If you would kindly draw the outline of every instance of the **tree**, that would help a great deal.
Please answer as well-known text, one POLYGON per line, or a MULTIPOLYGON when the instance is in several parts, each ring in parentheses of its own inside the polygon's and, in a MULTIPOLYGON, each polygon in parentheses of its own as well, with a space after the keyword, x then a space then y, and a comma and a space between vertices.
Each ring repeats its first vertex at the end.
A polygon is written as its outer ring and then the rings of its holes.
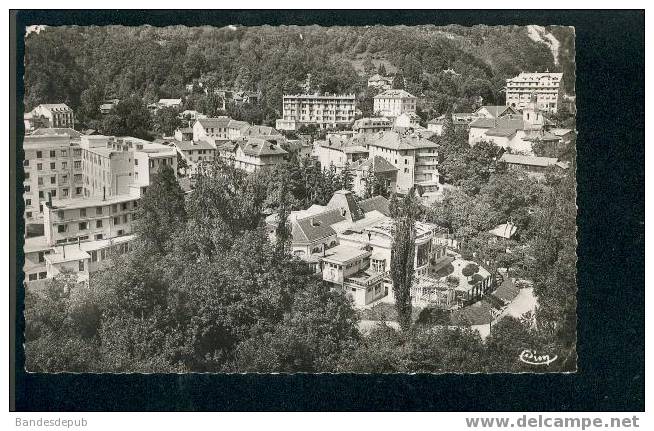
POLYGON ((473 263, 468 263, 462 270, 462 275, 464 275, 469 281, 469 277, 475 274, 479 271, 479 266, 473 263))
POLYGON ((415 240, 415 220, 419 210, 413 187, 400 204, 396 195, 392 195, 390 206, 391 213, 394 218, 394 228, 391 255, 390 275, 393 282, 393 290, 395 297, 395 304, 398 315, 398 320, 403 330, 408 330, 411 325, 411 290, 414 274, 415 240))
POLYGON ((154 252, 163 253, 168 246, 167 244, 176 228, 184 224, 187 218, 185 206, 184 193, 176 179, 176 175, 171 166, 167 165, 161 165, 141 200, 136 229, 140 239, 148 246, 152 247, 154 252))
POLYGON ((104 134, 116 136, 130 136, 147 140, 151 138, 150 131, 152 127, 152 121, 150 113, 147 108, 140 99, 133 97, 121 101, 112 109, 111 113, 104 118, 101 129, 104 134))
POLYGON ((154 119, 155 130, 164 136, 172 136, 177 129, 183 126, 183 122, 178 116, 179 112, 176 108, 170 107, 163 107, 158 110, 154 119))
POLYGON ((353 187, 353 182, 354 180, 352 172, 350 163, 347 161, 340 173, 339 180, 339 189, 342 189, 352 191, 353 187))

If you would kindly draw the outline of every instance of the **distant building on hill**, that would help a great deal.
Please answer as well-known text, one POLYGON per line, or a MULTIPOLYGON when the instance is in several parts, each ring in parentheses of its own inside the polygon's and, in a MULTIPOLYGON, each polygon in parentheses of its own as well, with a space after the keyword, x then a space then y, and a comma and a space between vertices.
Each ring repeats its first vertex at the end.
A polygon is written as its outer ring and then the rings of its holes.
POLYGON ((69 108, 65 103, 60 103, 56 104, 43 104, 39 105, 32 110, 26 118, 26 129, 33 130, 40 127, 57 128, 74 128, 74 114, 71 108, 69 108))
POLYGON ((522 72, 518 76, 506 80, 506 105, 518 109, 524 109, 531 101, 532 95, 536 95, 537 108, 545 112, 556 113, 561 102, 563 93, 561 84, 562 82, 563 73, 553 73, 549 72, 539 73, 528 73, 522 72))
POLYGON ((393 88, 394 77, 381 76, 380 74, 373 74, 368 80, 368 87, 378 88, 384 90, 389 90, 393 88))
POLYGON ((387 90, 373 98, 373 111, 377 114, 382 116, 395 118, 404 113, 416 113, 417 98, 404 90, 387 90))

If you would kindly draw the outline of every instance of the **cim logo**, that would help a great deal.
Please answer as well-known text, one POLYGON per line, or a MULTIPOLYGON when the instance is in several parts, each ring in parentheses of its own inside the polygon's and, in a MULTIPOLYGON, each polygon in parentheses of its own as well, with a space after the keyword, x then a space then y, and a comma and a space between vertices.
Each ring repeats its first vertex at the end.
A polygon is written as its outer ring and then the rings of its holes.
POLYGON ((537 354, 534 350, 528 349, 524 349, 521 353, 519 357, 520 361, 532 365, 548 365, 554 362, 558 357, 557 355, 543 354, 545 355, 537 354))

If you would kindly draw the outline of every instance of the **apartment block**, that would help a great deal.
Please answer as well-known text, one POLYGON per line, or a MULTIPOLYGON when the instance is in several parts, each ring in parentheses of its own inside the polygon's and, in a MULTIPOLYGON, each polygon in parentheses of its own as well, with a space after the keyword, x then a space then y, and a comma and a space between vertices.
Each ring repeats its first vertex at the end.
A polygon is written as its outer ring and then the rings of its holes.
POLYGON ((356 97, 354 94, 339 95, 327 93, 323 95, 315 94, 283 95, 283 117, 280 121, 280 128, 285 129, 289 128, 291 123, 295 129, 303 125, 315 124, 322 128, 333 128, 339 125, 348 125, 355 121, 356 97))
POLYGON ((56 128, 74 128, 74 115, 72 109, 62 102, 57 104, 42 104, 34 108, 30 113, 32 120, 40 118, 47 120, 47 127, 56 128))
POLYGON ((523 109, 530 103, 532 95, 535 95, 538 109, 547 112, 556 113, 561 101, 563 94, 561 85, 563 74, 547 72, 541 73, 526 73, 524 72, 513 78, 507 79, 506 84, 506 105, 518 109, 523 109))

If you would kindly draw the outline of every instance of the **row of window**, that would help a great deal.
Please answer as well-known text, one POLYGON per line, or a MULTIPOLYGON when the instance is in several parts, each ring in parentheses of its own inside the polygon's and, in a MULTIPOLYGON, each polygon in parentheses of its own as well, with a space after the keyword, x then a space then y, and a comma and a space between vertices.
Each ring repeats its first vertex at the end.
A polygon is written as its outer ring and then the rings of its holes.
MULTIPOLYGON (((118 216, 113 218, 113 224, 117 225, 121 224, 121 219, 123 224, 128 223, 129 219, 129 214, 124 214, 122 217, 118 216)), ((68 224, 58 224, 57 227, 57 233, 64 233, 68 232, 68 224)), ((89 221, 83 222, 78 222, 78 230, 83 231, 89 229, 89 221)), ((95 221, 95 228, 103 228, 103 219, 99 219, 95 221)), ((131 217, 134 219, 134 216, 131 217)))
MULTIPOLYGON (((46 152, 49 158, 57 158, 57 150, 50 150, 46 152)), ((81 149, 75 147, 72 151, 73 156, 81 156, 81 149)), ((36 159, 42 159, 45 151, 40 150, 36 150, 36 159)), ((68 149, 60 149, 59 152, 61 157, 68 157, 68 149)), ((24 163, 26 167, 30 160, 25 160, 24 163)))

